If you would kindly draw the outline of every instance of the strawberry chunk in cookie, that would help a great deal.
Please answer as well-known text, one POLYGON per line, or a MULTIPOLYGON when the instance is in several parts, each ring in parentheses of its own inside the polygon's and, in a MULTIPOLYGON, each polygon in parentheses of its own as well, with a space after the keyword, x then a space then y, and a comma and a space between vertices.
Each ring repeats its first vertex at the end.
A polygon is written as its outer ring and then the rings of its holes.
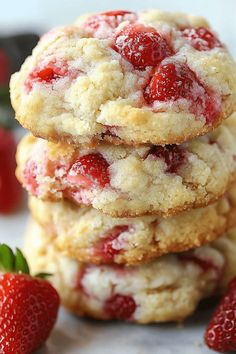
POLYGON ((165 39, 157 32, 155 28, 146 26, 139 24, 135 24, 131 25, 128 25, 121 30, 116 36, 114 42, 114 49, 117 51, 137 69, 144 69, 148 66, 155 66, 159 63, 166 57, 171 55, 171 50, 165 39))
POLYGON ((98 255, 103 258, 106 263, 113 263, 114 261, 115 256, 121 253, 122 251, 124 241, 120 237, 124 233, 129 231, 130 227, 127 225, 118 225, 116 226, 115 226, 99 239, 93 250, 93 254, 98 255))
POLYGON ((136 17, 137 17, 135 13, 133 12, 122 10, 117 10, 115 11, 110 11, 89 17, 87 21, 84 24, 84 28, 88 31, 90 32, 97 37, 104 38, 106 38, 113 34, 113 32, 119 25, 121 23, 125 21, 131 22, 135 21, 136 17))
POLYGON ((92 154, 84 155, 74 162, 70 169, 68 173, 68 180, 73 183, 74 183, 78 186, 85 187, 97 186, 98 187, 103 188, 110 182, 109 171, 108 172, 109 165, 105 159, 101 154, 97 153, 92 154))
POLYGON ((104 310, 108 315, 111 319, 125 320, 129 320, 135 311, 136 309, 136 305, 134 300, 132 296, 118 294, 114 294, 116 295, 112 295, 109 299, 107 299, 104 305, 104 310))
POLYGON ((185 98, 190 111, 199 117, 203 114, 206 118, 206 122, 209 124, 213 123, 219 114, 220 114, 221 100, 217 95, 212 92, 208 92, 204 86, 198 79, 196 75, 186 64, 178 62, 169 62, 161 64, 144 91, 144 97, 149 104, 157 102, 163 102, 172 103, 185 98))
POLYGON ((223 45, 220 41, 209 29, 203 27, 200 27, 196 28, 185 28, 182 32, 182 36, 187 39, 194 48, 200 51, 205 51, 210 50, 216 48, 221 48, 224 46, 223 45))
POLYGON ((182 165, 186 162, 186 152, 184 148, 180 146, 174 145, 168 145, 164 146, 156 146, 152 147, 148 153, 148 158, 160 158, 164 160, 166 164, 166 172, 173 173, 177 173, 177 172, 182 165))

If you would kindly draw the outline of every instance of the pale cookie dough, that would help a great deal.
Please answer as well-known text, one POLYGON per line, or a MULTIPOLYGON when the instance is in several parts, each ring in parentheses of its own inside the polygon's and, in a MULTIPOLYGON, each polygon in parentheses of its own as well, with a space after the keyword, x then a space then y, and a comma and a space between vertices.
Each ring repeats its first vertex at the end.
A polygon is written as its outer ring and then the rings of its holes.
POLYGON ((17 156, 18 165, 17 176, 24 186, 32 195, 45 200, 57 200, 68 199, 77 204, 91 205, 96 209, 115 217, 133 217, 146 214, 154 214, 168 216, 187 209, 205 206, 215 201, 224 194, 236 177, 236 114, 233 114, 225 123, 209 134, 178 146, 174 145, 164 147, 158 146, 150 146, 130 147, 122 145, 114 146, 105 143, 95 146, 81 146, 76 149, 69 145, 49 143, 44 140, 28 136, 23 139, 19 146, 17 156))
POLYGON ((33 197, 29 198, 29 206, 34 219, 54 237, 54 241, 58 248, 67 256, 82 262, 97 264, 110 264, 115 263, 132 265, 144 263, 164 254, 184 251, 199 247, 216 239, 230 228, 236 225, 236 185, 234 185, 221 200, 216 203, 203 208, 183 212, 173 217, 165 218, 150 216, 135 218, 111 218, 90 207, 76 206, 68 202, 46 202, 33 197))
POLYGON ((33 272, 49 272, 53 274, 51 281, 61 295, 62 303, 74 313, 80 315, 93 317, 106 320, 111 319, 117 319, 140 323, 180 321, 194 312, 200 300, 213 294, 220 281, 224 267, 227 266, 227 261, 222 253, 211 246, 204 246, 193 251, 176 255, 166 255, 149 264, 135 267, 109 266, 98 266, 80 263, 64 256, 59 252, 48 231, 44 230, 35 223, 29 226, 25 246, 25 253, 33 272))
POLYGON ((76 144, 100 140, 105 140, 115 143, 137 144, 148 143, 159 145, 180 143, 210 131, 236 110, 236 65, 227 50, 203 18, 176 13, 168 13, 157 10, 150 10, 137 13, 115 12, 99 14, 89 18, 83 17, 73 25, 55 29, 44 35, 30 57, 24 63, 20 71, 11 77, 11 99, 18 121, 36 136, 55 141, 68 142, 76 144))

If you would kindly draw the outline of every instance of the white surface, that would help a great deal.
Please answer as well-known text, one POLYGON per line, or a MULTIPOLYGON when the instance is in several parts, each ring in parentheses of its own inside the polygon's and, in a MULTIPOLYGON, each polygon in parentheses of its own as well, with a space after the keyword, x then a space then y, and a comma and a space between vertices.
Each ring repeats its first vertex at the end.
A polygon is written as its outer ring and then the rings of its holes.
POLYGON ((188 12, 204 16, 209 19, 216 31, 220 32, 222 40, 230 46, 234 55, 236 56, 236 48, 233 33, 236 33, 236 23, 235 19, 236 9, 236 0, 198 0, 194 1, 186 0, 131 0, 130 1, 124 0, 59 0, 10 0, 6 1, 0 0, 1 7, 0 16, 0 31, 8 31, 24 29, 37 29, 41 32, 55 26, 72 22, 82 13, 105 11, 109 9, 129 9, 134 10, 146 8, 159 8, 164 10, 188 12))
MULTIPOLYGON (((203 332, 209 316, 205 310, 200 310, 191 321, 187 321, 183 328, 178 328, 174 325, 139 326, 110 323, 105 324, 93 321, 85 321, 79 320, 61 311, 57 325, 45 347, 41 350, 40 354, 147 354, 209 354, 214 352, 208 350, 203 344, 203 332)), ((213 26, 220 34, 222 39, 230 46, 232 53, 236 56, 236 47, 235 43, 236 25, 235 17, 236 11, 236 0, 199 0, 195 1, 185 0, 144 0, 129 1, 125 0, 114 1, 104 0, 100 1, 96 0, 17 0, 5 1, 1 0, 0 23, 0 30, 7 32, 24 28, 38 29, 43 31, 53 26, 71 22, 80 14, 84 12, 93 12, 111 9, 138 9, 156 7, 163 9, 190 12, 205 16, 210 20, 213 26)), ((14 246, 21 244, 26 222, 28 216, 26 210, 7 218, 0 217, 0 242, 6 242, 14 246)))

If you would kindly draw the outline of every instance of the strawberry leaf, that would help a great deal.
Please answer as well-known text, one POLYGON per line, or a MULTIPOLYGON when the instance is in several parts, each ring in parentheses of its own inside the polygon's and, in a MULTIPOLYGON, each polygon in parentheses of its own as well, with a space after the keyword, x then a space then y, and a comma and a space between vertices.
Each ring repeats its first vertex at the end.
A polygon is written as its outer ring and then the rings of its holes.
POLYGON ((16 248, 15 266, 15 272, 19 273, 30 274, 30 272, 28 264, 24 256, 20 250, 21 249, 16 248))
POLYGON ((53 275, 54 274, 48 273, 39 273, 35 275, 34 276, 34 277, 43 279, 47 279, 49 277, 53 275))
POLYGON ((4 271, 13 271, 14 269, 15 261, 15 257, 13 252, 10 247, 5 244, 0 244, 0 269, 4 271))

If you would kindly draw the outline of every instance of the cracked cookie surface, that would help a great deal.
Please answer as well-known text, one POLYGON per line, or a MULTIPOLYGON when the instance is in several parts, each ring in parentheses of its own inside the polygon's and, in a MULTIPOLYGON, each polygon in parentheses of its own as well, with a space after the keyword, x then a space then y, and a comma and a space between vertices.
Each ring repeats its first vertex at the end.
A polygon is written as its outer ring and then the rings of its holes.
POLYGON ((222 275, 227 271, 228 261, 227 257, 213 245, 205 246, 186 253, 166 255, 148 264, 135 267, 128 267, 113 265, 104 265, 98 266, 80 263, 62 255, 50 237, 50 233, 44 230, 35 223, 29 227, 25 245, 25 252, 33 272, 49 272, 54 274, 50 279, 61 295, 62 303, 75 314, 106 320, 116 319, 140 323, 180 321, 193 313, 201 299, 212 295, 221 283, 222 275))
POLYGON ((205 206, 217 200, 224 194, 236 177, 236 115, 234 114, 215 130, 207 135, 193 140, 180 145, 131 147, 122 145, 116 147, 106 143, 95 145, 82 145, 75 149, 72 145, 55 144, 29 136, 25 137, 19 145, 17 157, 18 165, 17 175, 23 185, 32 195, 45 200, 57 200, 68 199, 77 204, 90 205, 94 208, 114 217, 133 217, 148 214, 153 214, 166 216, 175 214, 184 210, 205 206))
POLYGON ((157 10, 150 10, 137 13, 122 11, 110 12, 80 19, 73 25, 53 30, 43 36, 31 56, 27 59, 19 72, 14 74, 11 80, 11 99, 19 122, 37 136, 49 140, 76 143, 104 140, 117 144, 125 143, 129 145, 148 143, 159 145, 181 143, 197 136, 205 134, 210 131, 236 110, 236 66, 226 48, 203 18, 176 13, 168 13, 157 10))
POLYGON ((35 220, 45 229, 54 236, 54 242, 64 255, 85 263, 102 264, 125 264, 132 265, 141 264, 168 253, 180 252, 199 247, 216 239, 231 228, 236 225, 236 185, 234 185, 221 200, 216 203, 203 208, 183 212, 175 216, 164 218, 153 216, 134 218, 112 218, 90 207, 76 206, 68 202, 44 202, 32 196, 29 200, 30 210, 35 220))

